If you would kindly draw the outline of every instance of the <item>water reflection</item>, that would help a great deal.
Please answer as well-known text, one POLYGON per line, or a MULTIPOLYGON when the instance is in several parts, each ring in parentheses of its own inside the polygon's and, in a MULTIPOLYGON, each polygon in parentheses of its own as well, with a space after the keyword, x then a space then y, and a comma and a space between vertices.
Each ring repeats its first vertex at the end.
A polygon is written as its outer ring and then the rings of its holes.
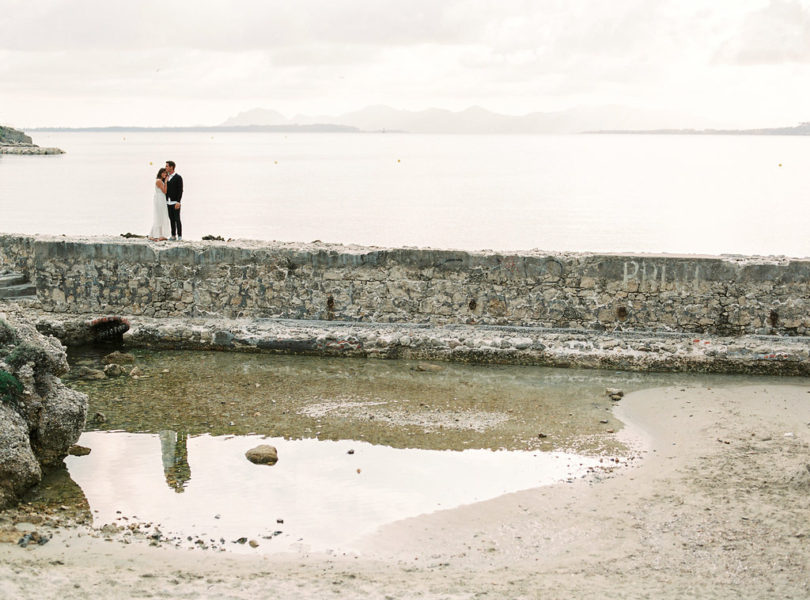
POLYGON ((293 549, 351 549, 354 541, 385 524, 404 518, 488 499, 512 492, 584 475, 587 469, 599 464, 599 459, 560 452, 524 452, 483 450, 445 451, 394 448, 357 441, 292 440, 254 436, 188 436, 166 431, 159 434, 133 434, 122 432, 84 432, 79 443, 92 448, 91 454, 66 460, 72 477, 80 485, 93 510, 95 527, 110 523, 151 523, 182 547, 192 546, 197 539, 235 551, 270 552, 293 549), (177 445, 189 450, 179 462, 193 468, 195 477, 184 479, 181 495, 176 485, 167 485, 167 468, 158 467, 159 447, 166 465, 177 445), (277 447, 280 461, 272 466, 251 464, 243 453, 261 443, 277 447), (259 541, 259 548, 254 549, 234 542, 243 537, 259 541))
POLYGON ((189 465, 187 443, 188 437, 187 433, 178 433, 174 431, 162 430, 159 435, 163 468, 166 482, 171 489, 178 493, 182 493, 191 477, 191 470, 189 465))
MULTIPOLYGON (((90 504, 82 487, 71 476, 68 469, 64 464, 60 466, 45 470, 41 482, 29 491, 24 498, 24 502, 37 508, 43 508, 52 510, 59 509, 58 514, 78 522, 91 522, 90 504)), ((76 457, 67 457, 68 462, 76 457)))

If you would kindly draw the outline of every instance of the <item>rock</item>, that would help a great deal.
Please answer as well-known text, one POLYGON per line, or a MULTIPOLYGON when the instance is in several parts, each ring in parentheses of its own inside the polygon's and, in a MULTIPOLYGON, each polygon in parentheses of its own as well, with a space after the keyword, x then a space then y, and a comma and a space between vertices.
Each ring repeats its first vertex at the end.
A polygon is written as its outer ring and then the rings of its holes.
POLYGON ((86 447, 73 444, 68 450, 68 454, 74 456, 84 456, 90 454, 91 449, 86 447))
POLYGON ((444 367, 428 363, 419 363, 413 367, 413 371, 426 372, 439 372, 444 370, 444 367))
POLYGON ((20 546, 24 548, 28 546, 29 544, 34 543, 39 545, 43 545, 50 540, 50 536, 42 535, 35 531, 33 531, 22 536, 17 543, 20 546))
POLYGON ((69 448, 79 439, 84 427, 87 409, 87 395, 66 387, 57 379, 53 389, 43 398, 48 409, 42 411, 38 420, 37 427, 38 434, 32 446, 37 457, 41 464, 51 466, 58 466, 67 454, 69 448))
POLYGON ((234 338, 234 335, 229 332, 225 331, 218 331, 214 333, 213 341, 214 345, 223 346, 231 345, 234 338))
POLYGON ((251 546, 249 547, 255 548, 259 546, 259 542, 254 539, 252 539, 247 543, 251 546))
POLYGON ((17 543, 20 537, 19 533, 15 531, 0 531, 0 543, 17 543))
POLYGON ((27 489, 41 481, 42 473, 40 465, 34 454, 29 442, 28 428, 23 418, 12 408, 0 402, 0 507, 12 505, 27 489))
POLYGON ((542 433, 538 433, 538 438, 542 438, 541 439, 549 437, 547 435, 547 434, 540 432, 542 433))
POLYGON ((108 377, 118 377, 125 373, 123 369, 119 364, 111 363, 113 364, 107 364, 104 369, 104 374, 108 377))
POLYGON ((136 366, 130 370, 129 375, 131 377, 137 377, 143 374, 142 370, 138 367, 136 366))
POLYGON ((100 370, 87 367, 80 367, 77 372, 77 376, 81 379, 86 380, 99 380, 104 379, 107 377, 104 372, 100 370))
POLYGON ((102 362, 105 364, 115 364, 119 365, 128 364, 133 364, 135 361, 135 356, 129 353, 124 353, 117 351, 115 351, 103 357, 102 362))
POLYGON ((93 422, 98 424, 105 423, 107 419, 103 412, 96 412, 93 417, 93 422))
POLYGON ((42 477, 43 467, 58 465, 78 439, 84 427, 87 409, 87 396, 64 385, 57 376, 67 372, 68 366, 65 349, 55 337, 41 335, 32 325, 20 321, 18 316, 15 322, 0 320, 0 381, 4 382, 0 403, 0 508, 14 504, 26 490, 39 482, 42 477))
POLYGON ((521 350, 531 348, 533 343, 533 339, 526 337, 520 338, 512 338, 510 341, 511 345, 516 349, 521 350))
POLYGON ((606 395, 611 396, 609 397, 618 396, 618 398, 622 398, 624 394, 623 390, 616 388, 607 388, 606 391, 606 395))
POLYGON ((245 454, 246 458, 252 463, 257 464, 274 465, 278 460, 278 455, 277 450, 275 447, 268 445, 260 445, 249 450, 245 454))

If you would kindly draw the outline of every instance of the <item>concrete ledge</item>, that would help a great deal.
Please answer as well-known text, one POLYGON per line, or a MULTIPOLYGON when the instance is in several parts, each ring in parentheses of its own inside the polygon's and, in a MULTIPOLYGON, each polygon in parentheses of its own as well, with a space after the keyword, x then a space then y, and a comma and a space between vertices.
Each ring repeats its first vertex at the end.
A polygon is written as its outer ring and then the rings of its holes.
MULTIPOLYGON (((408 324, 373 324, 263 319, 157 319, 129 316, 132 327, 124 336, 124 344, 130 347, 165 349, 216 350, 390 359, 414 359, 480 363, 611 369, 634 371, 685 372, 773 375, 810 375, 810 340, 804 337, 746 336, 732 338, 712 336, 699 338, 685 334, 645 333, 604 333, 536 328, 451 325, 436 327, 408 324)), ((41 332, 54 335, 67 345, 88 343, 88 318, 29 311, 28 316, 41 332)))

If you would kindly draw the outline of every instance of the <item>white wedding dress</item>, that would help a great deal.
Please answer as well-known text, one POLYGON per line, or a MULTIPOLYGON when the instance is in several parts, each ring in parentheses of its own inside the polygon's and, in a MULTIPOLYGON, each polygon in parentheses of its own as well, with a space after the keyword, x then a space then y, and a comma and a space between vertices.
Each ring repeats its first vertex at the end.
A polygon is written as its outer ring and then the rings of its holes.
POLYGON ((153 222, 149 237, 154 239, 161 238, 168 238, 170 235, 170 224, 166 200, 166 194, 160 190, 156 183, 154 187, 153 210, 153 222))

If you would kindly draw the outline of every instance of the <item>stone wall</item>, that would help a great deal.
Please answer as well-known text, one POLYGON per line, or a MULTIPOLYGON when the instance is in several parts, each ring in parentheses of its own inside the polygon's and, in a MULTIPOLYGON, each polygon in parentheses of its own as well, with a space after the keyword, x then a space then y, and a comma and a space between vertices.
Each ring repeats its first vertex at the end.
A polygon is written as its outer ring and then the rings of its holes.
POLYGON ((1 235, 0 240, 0 268, 21 271, 36 283, 40 309, 79 314, 119 313, 155 317, 259 317, 432 324, 479 324, 603 330, 693 332, 720 335, 764 334, 805 335, 810 331, 810 261, 784 258, 715 257, 524 252, 518 254, 422 249, 395 249, 318 244, 259 243, 246 241, 161 243, 117 238, 77 238, 1 235))

